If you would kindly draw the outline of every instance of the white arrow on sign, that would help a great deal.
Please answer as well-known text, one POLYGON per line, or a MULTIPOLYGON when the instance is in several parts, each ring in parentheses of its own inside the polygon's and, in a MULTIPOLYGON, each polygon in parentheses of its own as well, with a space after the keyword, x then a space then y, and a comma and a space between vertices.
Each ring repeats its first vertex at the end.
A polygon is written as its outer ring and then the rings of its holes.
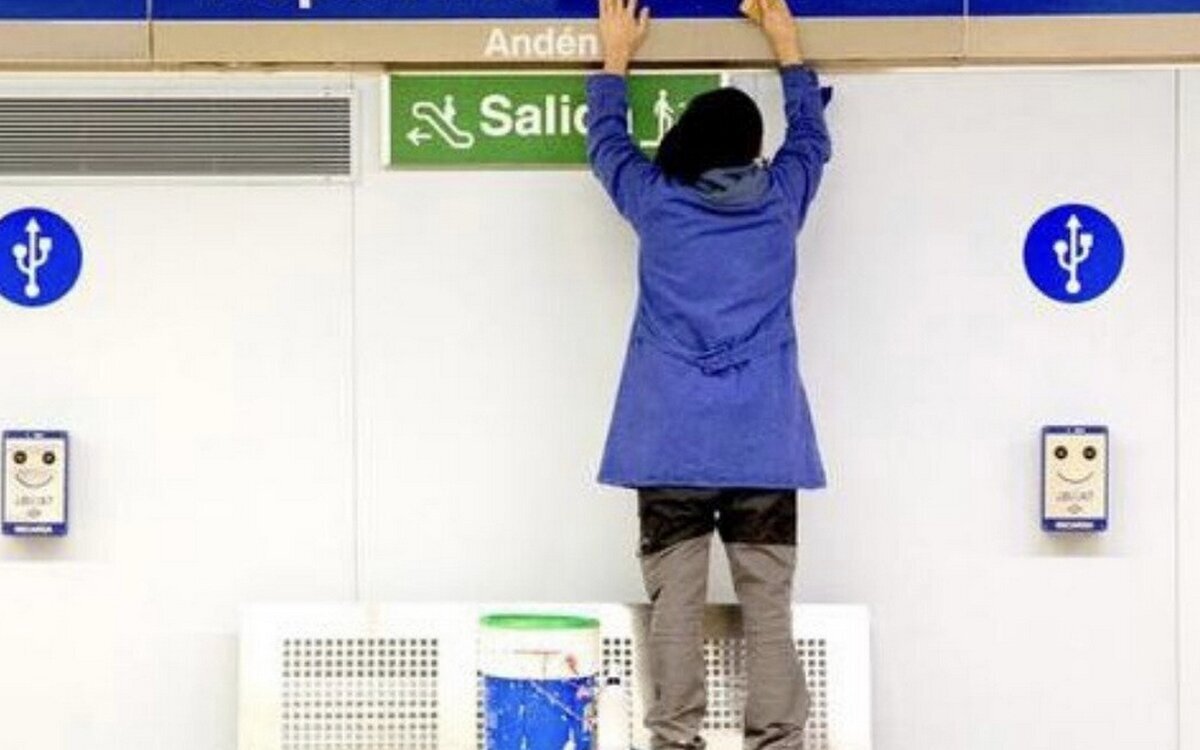
POLYGON ((41 226, 35 217, 31 217, 25 228, 29 244, 18 243, 12 247, 12 252, 17 264, 18 270, 26 276, 25 294, 30 299, 35 299, 40 296, 41 290, 38 281, 38 273, 40 268, 45 265, 53 246, 53 239, 43 235, 41 226))
POLYGON ((1058 260, 1060 268, 1068 273, 1068 279, 1065 288, 1070 295, 1078 294, 1082 288, 1079 278, 1079 267, 1089 258, 1094 245, 1094 235, 1090 233, 1080 233, 1083 225, 1077 215, 1071 214, 1065 226, 1068 230, 1068 240, 1061 240, 1056 241, 1053 248, 1058 260))
POLYGON ((408 133, 406 137, 415 147, 419 147, 425 142, 432 139, 432 135, 422 130, 418 127, 413 127, 408 133))
POLYGON ((35 217, 31 217, 25 228, 29 240, 28 245, 29 248, 36 248, 38 237, 41 232, 41 228, 35 217))

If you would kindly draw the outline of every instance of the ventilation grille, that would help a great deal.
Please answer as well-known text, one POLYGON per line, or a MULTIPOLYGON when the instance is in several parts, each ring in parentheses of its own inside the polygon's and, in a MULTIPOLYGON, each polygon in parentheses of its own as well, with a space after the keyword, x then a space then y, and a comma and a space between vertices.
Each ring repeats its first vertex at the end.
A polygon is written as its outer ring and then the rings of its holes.
MULTIPOLYGON (((745 642, 741 639, 708 639, 704 645, 707 667, 708 708, 702 729, 707 732, 720 731, 743 732, 747 691, 745 642)), ((809 715, 804 734, 804 750, 830 750, 829 738, 828 711, 829 700, 826 663, 827 655, 826 641, 822 639, 800 639, 795 642, 797 654, 803 666, 810 700, 809 715)))
POLYGON ((301 98, 0 98, 0 176, 348 176, 351 171, 351 104, 348 96, 301 98))
POLYGON ((282 646, 281 750, 438 750, 438 645, 436 639, 389 638, 285 639, 282 646))

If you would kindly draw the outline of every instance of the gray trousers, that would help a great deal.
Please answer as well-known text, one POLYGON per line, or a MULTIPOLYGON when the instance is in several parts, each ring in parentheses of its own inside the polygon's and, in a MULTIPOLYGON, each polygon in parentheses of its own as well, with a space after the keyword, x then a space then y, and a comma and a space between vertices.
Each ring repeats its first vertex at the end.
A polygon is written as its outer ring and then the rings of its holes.
POLYGON ((792 587, 796 561, 796 494, 792 490, 639 489, 640 555, 646 589, 652 604, 649 651, 650 691, 645 723, 652 736, 652 750, 697 750, 705 746, 699 735, 706 708, 706 673, 702 626, 707 594, 710 541, 714 530, 719 532, 729 558, 734 586, 742 608, 747 653, 748 691, 744 722, 746 750, 801 749, 810 703, 803 670, 797 658, 792 631, 792 587))

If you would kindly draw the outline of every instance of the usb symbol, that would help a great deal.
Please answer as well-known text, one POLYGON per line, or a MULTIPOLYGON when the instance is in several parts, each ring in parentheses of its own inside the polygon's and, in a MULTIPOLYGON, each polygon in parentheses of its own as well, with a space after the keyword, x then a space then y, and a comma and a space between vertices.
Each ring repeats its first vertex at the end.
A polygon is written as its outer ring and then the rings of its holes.
POLYGON ((35 299, 41 295, 41 289, 38 282, 38 272, 46 264, 53 246, 52 238, 42 235, 41 227, 35 218, 31 218, 26 226, 27 242, 23 243, 19 242, 12 247, 12 252, 17 264, 17 268, 27 279, 24 291, 28 299, 35 299))

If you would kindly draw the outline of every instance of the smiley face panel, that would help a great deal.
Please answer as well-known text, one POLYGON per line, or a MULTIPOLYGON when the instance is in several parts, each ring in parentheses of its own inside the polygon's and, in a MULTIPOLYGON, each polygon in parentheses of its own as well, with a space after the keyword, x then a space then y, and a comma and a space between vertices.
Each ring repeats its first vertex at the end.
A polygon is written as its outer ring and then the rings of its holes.
POLYGON ((1043 461, 1044 525, 1050 530, 1099 530, 1105 528, 1107 521, 1107 480, 1108 448, 1107 431, 1102 428, 1074 427, 1070 428, 1046 428, 1043 443, 1043 461))
POLYGON ((39 536, 65 534, 66 518, 66 456, 67 446, 65 433, 39 432, 6 432, 3 441, 3 504, 2 509, 3 529, 5 534, 39 536))

